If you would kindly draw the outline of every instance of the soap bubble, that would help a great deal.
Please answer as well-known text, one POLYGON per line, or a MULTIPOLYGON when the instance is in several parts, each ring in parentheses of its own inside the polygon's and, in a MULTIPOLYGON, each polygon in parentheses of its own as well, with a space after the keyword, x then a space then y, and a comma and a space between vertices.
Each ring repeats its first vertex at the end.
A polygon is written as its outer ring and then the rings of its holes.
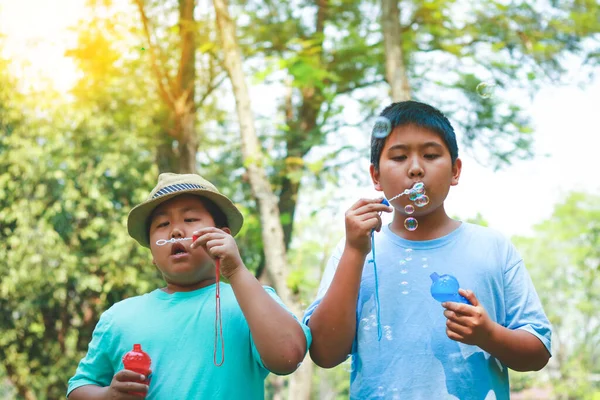
POLYGON ((405 227, 408 231, 412 231, 416 230, 418 226, 418 222, 415 218, 411 217, 409 217, 404 221, 404 225, 405 227))
POLYGON ((492 81, 488 81, 486 82, 482 82, 477 85, 476 90, 477 94, 481 97, 486 99, 492 97, 496 88, 496 83, 492 81))
POLYGON ((413 249, 409 248, 406 248, 405 251, 406 253, 410 253, 413 252, 413 249))
POLYGON ((400 272, 402 274, 407 274, 408 272, 408 270, 406 269, 401 269, 400 272))
POLYGON ((410 195, 409 196, 409 200, 414 201, 419 197, 422 195, 414 191, 411 191, 410 195))
POLYGON ((416 206, 419 207, 423 207, 430 203, 429 197, 426 195, 421 195, 414 200, 416 206))
POLYGON ((412 257, 411 256, 407 256, 405 259, 407 263, 408 262, 412 261, 412 257))
POLYGON ((410 215, 410 214, 414 213, 415 209, 414 206, 413 206, 409 204, 405 206, 405 212, 410 215))
POLYGON ((401 284, 401 286, 406 287, 407 287, 409 283, 406 281, 402 281, 401 284))
POLYGON ((385 395, 385 391, 382 385, 377 388, 376 395, 378 397, 384 397, 385 395))
POLYGON ((406 295, 410 292, 408 290, 404 290, 400 293, 404 294, 402 295, 406 295))
POLYGON ((406 261, 404 260, 402 260, 398 263, 402 266, 404 266, 406 263, 406 261))
POLYGON ((378 117, 375 121, 372 132, 373 137, 381 139, 387 137, 391 131, 391 122, 385 117, 378 117))
POLYGON ((424 262, 428 261, 427 260, 427 257, 423 257, 421 260, 424 262))
POLYGON ((428 264, 424 264, 423 263, 422 268, 426 269, 424 268, 428 268, 428 264))
POLYGON ((413 185, 412 190, 419 193, 423 193, 425 190, 423 182, 418 182, 413 185))

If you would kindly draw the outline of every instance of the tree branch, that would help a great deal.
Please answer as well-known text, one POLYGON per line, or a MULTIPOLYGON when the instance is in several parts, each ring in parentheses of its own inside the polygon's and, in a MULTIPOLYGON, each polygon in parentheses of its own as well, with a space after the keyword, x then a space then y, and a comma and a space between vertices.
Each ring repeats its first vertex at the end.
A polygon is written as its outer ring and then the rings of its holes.
MULTIPOLYGON (((166 72, 161 69, 158 62, 154 44, 150 34, 149 21, 145 12, 142 0, 134 0, 139 10, 143 25, 146 38, 148 42, 148 48, 150 53, 152 70, 156 77, 160 96, 171 109, 175 110, 175 100, 173 94, 173 84, 166 72)), ((158 45, 156 45, 157 49, 158 45)))

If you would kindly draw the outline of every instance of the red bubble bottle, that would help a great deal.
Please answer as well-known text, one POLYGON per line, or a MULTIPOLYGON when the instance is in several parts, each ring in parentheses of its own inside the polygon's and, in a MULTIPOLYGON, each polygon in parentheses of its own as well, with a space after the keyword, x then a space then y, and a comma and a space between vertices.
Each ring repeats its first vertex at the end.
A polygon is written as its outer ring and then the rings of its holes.
MULTIPOLYGON (((146 378, 144 383, 148 385, 150 384, 151 364, 151 358, 147 353, 143 351, 140 344, 134 344, 133 349, 125 354, 122 359, 125 369, 133 371, 140 374, 144 375, 146 378)), ((144 393, 131 393, 138 395, 144 395, 144 393)))

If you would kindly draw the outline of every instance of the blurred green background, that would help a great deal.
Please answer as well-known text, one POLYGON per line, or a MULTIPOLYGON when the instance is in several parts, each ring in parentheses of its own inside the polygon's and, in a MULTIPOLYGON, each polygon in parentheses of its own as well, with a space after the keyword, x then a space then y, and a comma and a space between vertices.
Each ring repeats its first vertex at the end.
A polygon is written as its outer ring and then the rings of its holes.
MULTIPOLYGON (((343 212, 361 195, 374 195, 368 179, 368 139, 374 116, 391 101, 410 98, 431 103, 447 113, 456 129, 465 168, 462 184, 451 192, 447 209, 458 218, 490 226, 510 236, 523 255, 553 327, 553 359, 540 373, 510 373, 513 399, 600 399, 600 191, 597 111, 600 104, 600 4, 595 0, 536 1, 402 0, 231 0, 228 8, 237 39, 233 50, 243 62, 240 70, 230 69, 213 3, 208 0, 0 0, 0 399, 64 399, 67 381, 84 353, 100 313, 123 298, 148 292, 163 282, 150 262, 150 254, 126 235, 126 213, 149 193, 159 172, 200 172, 242 207, 247 222, 237 239, 246 263, 262 281, 282 291, 297 313, 312 302, 328 255, 343 234, 343 212), (240 129, 235 100, 241 95, 230 82, 234 73, 248 84, 253 126, 260 146, 250 155, 242 141, 252 132, 240 129), (265 194, 258 191, 256 176, 267 177, 266 195, 272 195, 278 212, 259 211, 265 194), (265 240, 284 249, 287 263, 279 266, 262 251, 265 240), (283 236, 279 241, 261 230, 266 218, 274 219, 283 236)), ((287 378, 270 377, 266 383, 268 399, 340 399, 348 397, 349 364, 325 371, 305 361, 301 371, 287 378)))

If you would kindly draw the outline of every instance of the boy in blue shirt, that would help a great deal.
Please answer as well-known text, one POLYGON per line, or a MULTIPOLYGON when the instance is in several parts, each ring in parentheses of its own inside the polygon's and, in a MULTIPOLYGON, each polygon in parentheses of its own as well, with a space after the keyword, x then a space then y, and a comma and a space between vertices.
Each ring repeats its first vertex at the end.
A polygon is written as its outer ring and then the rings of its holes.
POLYGON ((445 399, 476 400, 509 398, 508 368, 519 371, 540 370, 550 358, 551 328, 521 257, 510 241, 491 229, 450 219, 443 205, 451 186, 457 185, 462 167, 453 127, 443 114, 429 105, 412 101, 391 104, 381 114, 391 125, 389 135, 382 138, 372 136, 370 173, 376 190, 382 191, 389 200, 420 182, 424 183, 429 202, 425 207, 406 210, 408 196, 397 197, 388 208, 381 199, 360 199, 345 214, 346 235, 329 260, 315 302, 307 309, 304 320, 311 329, 313 341, 310 350, 313 361, 323 368, 334 367, 352 355, 350 398, 355 399, 445 399), (464 289, 459 292, 470 304, 452 302, 438 303, 430 294, 432 272, 454 275, 464 289), (413 232, 404 227, 406 217, 416 217, 419 226, 413 232), (382 226, 381 211, 395 213, 390 226, 382 226), (376 250, 373 261, 372 242, 376 250))
POLYGON ((158 183, 147 200, 131 210, 128 219, 128 233, 143 246, 150 248, 154 263, 166 280, 166 287, 119 302, 103 313, 95 329, 85 358, 81 360, 74 377, 70 380, 67 395, 70 400, 85 399, 139 399, 138 393, 145 394, 147 399, 264 399, 264 380, 270 371, 280 375, 292 373, 303 359, 310 343, 310 332, 285 307, 271 288, 264 289, 243 263, 233 236, 239 232, 244 219, 233 203, 210 183, 198 175, 165 173, 159 176, 158 183), (152 360, 152 378, 149 385, 144 383, 145 377, 135 372, 123 369, 122 357, 138 342, 152 360), (220 274, 231 282, 216 285, 215 259, 220 261, 220 274), (216 304, 218 292, 222 311, 222 330, 216 327, 218 320, 216 304), (180 240, 197 236, 196 240, 180 240))

